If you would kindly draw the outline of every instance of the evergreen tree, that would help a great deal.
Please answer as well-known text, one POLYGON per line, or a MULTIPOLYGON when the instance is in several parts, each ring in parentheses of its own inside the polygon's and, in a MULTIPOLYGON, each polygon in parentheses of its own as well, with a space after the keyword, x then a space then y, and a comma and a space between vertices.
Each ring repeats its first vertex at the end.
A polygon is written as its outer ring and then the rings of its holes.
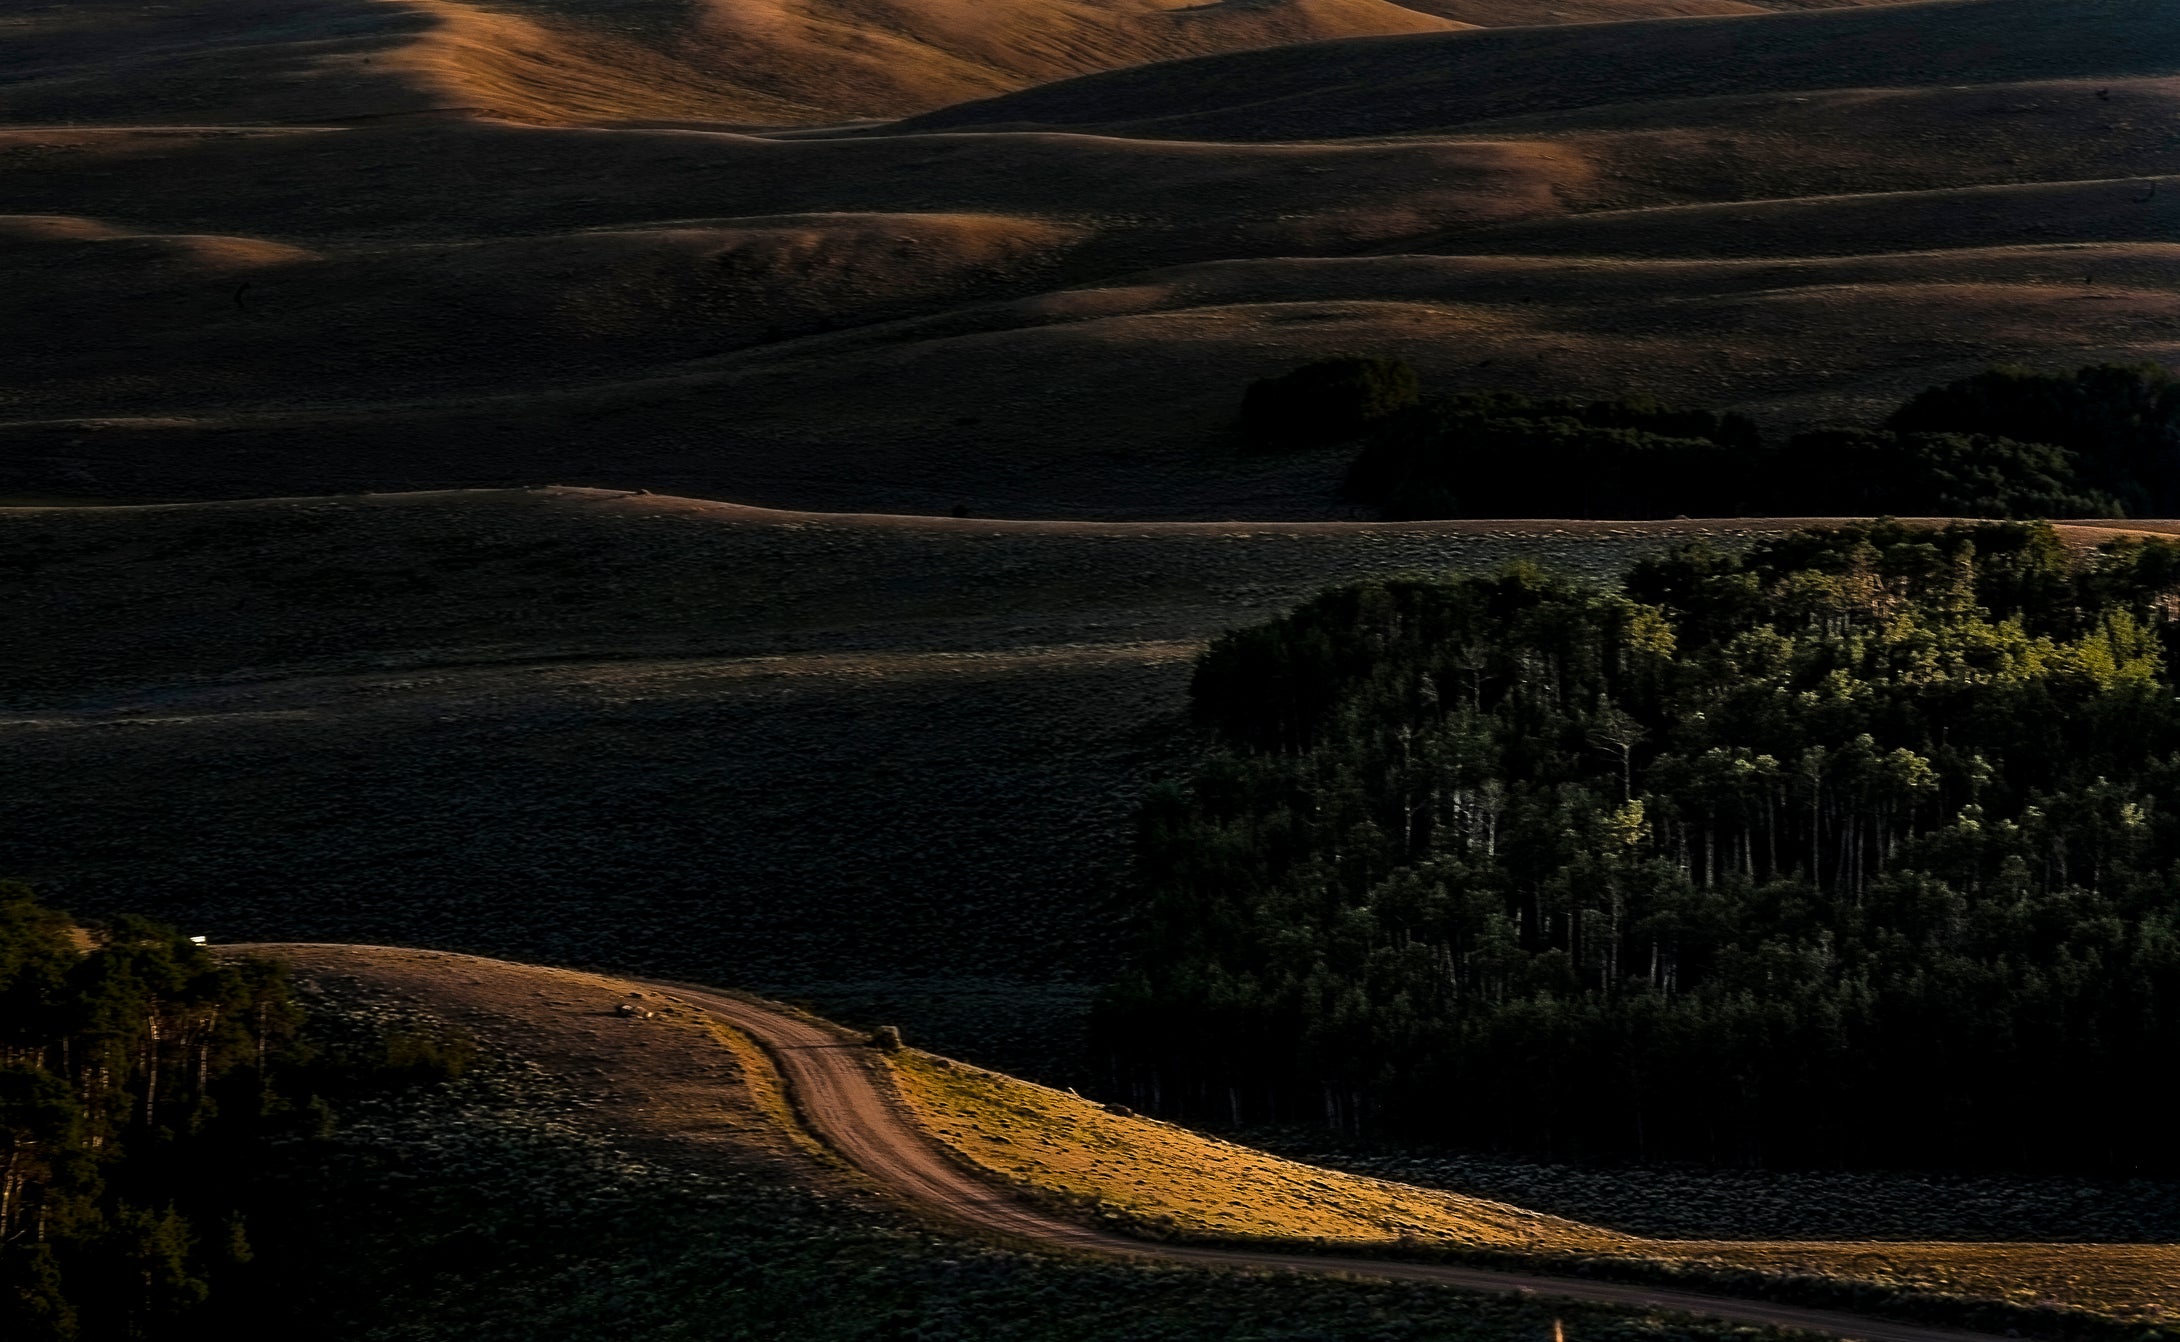
POLYGON ((1296 1117, 1546 1153, 1713 1159, 2166 1166, 2175 1155, 2143 1092, 2147 1070, 2180 1048, 2180 721, 2171 666, 2180 545, 2131 538, 2077 560, 2047 526, 1961 526, 1934 532, 1887 523, 1783 537, 1735 555, 1694 547, 1638 564, 1616 591, 1517 567, 1486 577, 1377 583, 1330 592, 1278 622, 1221 638, 1199 662, 1190 697, 1215 745, 1186 784, 1158 790, 1142 812, 1139 967, 1101 1005, 1099 1032, 1139 1104, 1206 1118, 1296 1117))

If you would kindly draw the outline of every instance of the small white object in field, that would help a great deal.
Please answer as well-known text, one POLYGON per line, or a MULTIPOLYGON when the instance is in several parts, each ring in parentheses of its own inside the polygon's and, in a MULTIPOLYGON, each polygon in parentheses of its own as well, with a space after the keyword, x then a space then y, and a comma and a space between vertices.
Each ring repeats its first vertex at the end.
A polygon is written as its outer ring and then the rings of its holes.
POLYGON ((188 938, 192 944, 199 945, 203 945, 207 944, 207 937, 202 935, 194 935, 188 938))

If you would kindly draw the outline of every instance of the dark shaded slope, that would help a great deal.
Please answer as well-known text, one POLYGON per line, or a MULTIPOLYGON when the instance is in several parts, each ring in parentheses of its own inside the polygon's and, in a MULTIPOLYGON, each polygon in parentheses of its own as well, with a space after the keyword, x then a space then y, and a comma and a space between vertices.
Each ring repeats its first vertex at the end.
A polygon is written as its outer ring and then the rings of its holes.
POLYGON ((1401 134, 1489 119, 1609 105, 1769 91, 2146 75, 2180 71, 2180 9, 2166 0, 1968 0, 1955 2, 1784 14, 1485 31, 1314 44, 1162 64, 1076 79, 936 112, 899 124, 906 130, 1035 126, 1121 130, 1137 136, 1255 140, 1401 134))
POLYGON ((2180 239, 2180 180, 2161 178, 1988 186, 1951 190, 1864 194, 1601 212, 1463 230, 1430 242, 1402 243, 1402 250, 1498 255, 1574 255, 1701 260, 1748 257, 1810 257, 1890 254, 2058 243, 2160 243, 2180 239))

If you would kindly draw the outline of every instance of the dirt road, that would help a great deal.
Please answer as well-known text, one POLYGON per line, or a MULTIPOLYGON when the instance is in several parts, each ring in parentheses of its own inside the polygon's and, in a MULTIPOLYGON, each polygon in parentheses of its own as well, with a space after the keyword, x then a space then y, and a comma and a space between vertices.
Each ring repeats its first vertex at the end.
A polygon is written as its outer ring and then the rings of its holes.
POLYGON ((1999 1342, 1988 1335, 1790 1305, 1613 1282, 1553 1277, 1455 1265, 1149 1243, 1125 1238, 1039 1211, 957 1166, 903 1113, 870 1050, 851 1036, 767 1006, 681 984, 654 984, 748 1033, 761 1044, 780 1069, 796 1108, 813 1133, 866 1174, 928 1209, 983 1230, 1058 1248, 1171 1262, 1422 1282, 1493 1292, 1514 1291, 1635 1308, 1677 1311, 1746 1323, 1794 1328, 1871 1342, 1999 1342))

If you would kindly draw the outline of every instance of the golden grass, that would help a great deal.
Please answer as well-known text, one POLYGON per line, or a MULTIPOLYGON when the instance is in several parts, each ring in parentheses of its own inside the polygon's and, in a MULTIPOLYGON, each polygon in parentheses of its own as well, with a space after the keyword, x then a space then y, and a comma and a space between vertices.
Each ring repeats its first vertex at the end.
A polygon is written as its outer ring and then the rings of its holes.
POLYGON ((1307 1240, 1366 1249, 1399 1244, 1660 1261, 1781 1274, 1808 1274, 2022 1305, 2061 1304, 2126 1318, 2155 1319, 2180 1308, 2180 1245, 1675 1241, 1650 1239, 1463 1195, 1402 1185, 1299 1164, 1141 1116, 1113 1114, 1081 1097, 911 1050, 891 1059, 901 1092, 920 1123, 961 1158, 1003 1179, 1183 1236, 1238 1240, 1307 1240))
POLYGON ((1114 1114, 1077 1096, 925 1054, 906 1051, 892 1057, 901 1091, 920 1123, 973 1164, 1015 1181, 1186 1235, 1227 1238, 1319 1240, 1365 1247, 1407 1243, 1537 1251, 1603 1252, 1634 1243, 1626 1236, 1494 1202, 1305 1166, 1144 1117, 1114 1114))
POLYGON ((1287 0, 1196 8, 1163 0, 1012 0, 969 7, 943 0, 704 0, 683 4, 668 0, 611 9, 583 0, 389 0, 432 21, 423 34, 391 58, 395 68, 456 104, 495 117, 542 123, 636 120, 788 125, 903 115, 1084 73, 1184 56, 1354 36, 1441 31, 1466 25, 1382 0, 1287 0))
POLYGON ((769 1054, 748 1034, 707 1015, 702 1017, 710 1034, 732 1054, 740 1070, 748 1105, 771 1121, 796 1150, 831 1167, 845 1167, 839 1156, 810 1133, 795 1114, 784 1084, 769 1054))
POLYGON ((1281 141, 1437 131, 1488 120, 1741 95, 2171 75, 2176 71, 2167 0, 1974 0, 1970 3, 1873 5, 1806 12, 1692 17, 1673 21, 1465 31, 1393 40, 1223 53, 1169 66, 1123 69, 954 107, 906 123, 911 130, 1033 126, 1182 139, 1281 141))
POLYGON ((490 10, 453 0, 402 0, 433 18, 433 24, 420 39, 392 54, 388 63, 454 104, 494 117, 537 123, 630 120, 793 122, 825 119, 826 110, 749 89, 644 42, 572 25, 490 10))

